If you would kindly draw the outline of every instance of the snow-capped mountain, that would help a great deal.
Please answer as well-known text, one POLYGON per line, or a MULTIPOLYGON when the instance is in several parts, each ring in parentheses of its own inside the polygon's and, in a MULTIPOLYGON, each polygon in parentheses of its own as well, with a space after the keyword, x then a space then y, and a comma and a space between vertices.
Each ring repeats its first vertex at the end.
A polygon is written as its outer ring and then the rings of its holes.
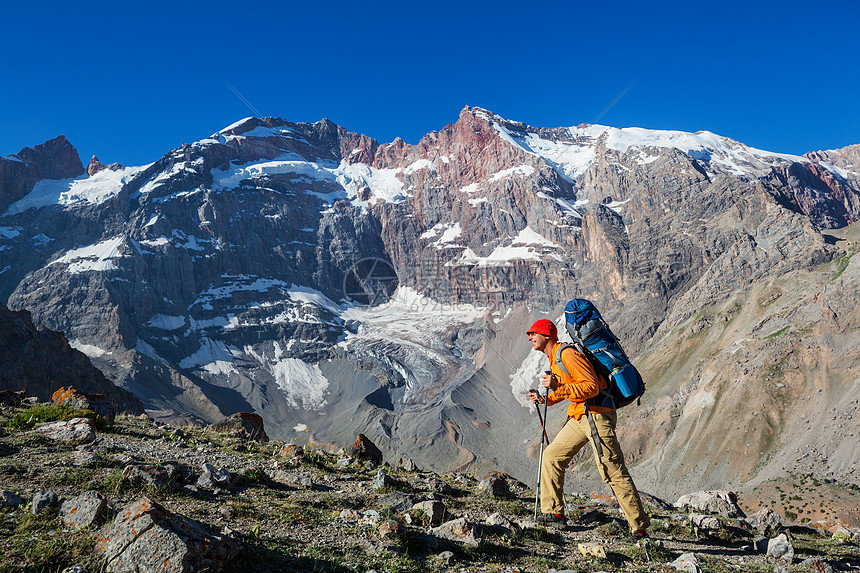
MULTIPOLYGON (((416 145, 377 142, 326 121, 296 124, 277 118, 246 118, 204 139, 179 147, 150 165, 86 171, 63 138, 0 160, 0 294, 11 308, 28 308, 36 322, 61 331, 113 379, 167 417, 214 419, 241 410, 260 412, 273 439, 342 440, 361 430, 391 454, 406 454, 439 470, 484 463, 520 475, 526 460, 522 428, 532 422, 523 395, 543 366, 524 341, 523 327, 537 316, 559 317, 562 303, 576 295, 595 300, 633 354, 644 352, 707 309, 758 282, 829 262, 840 250, 818 229, 842 227, 859 217, 857 148, 795 156, 765 152, 708 132, 688 133, 590 125, 543 130, 507 120, 483 109, 466 107, 457 122, 427 135, 416 145)), ((640 456, 661 446, 642 441, 640 456)), ((663 384, 666 369, 653 373, 663 384)))

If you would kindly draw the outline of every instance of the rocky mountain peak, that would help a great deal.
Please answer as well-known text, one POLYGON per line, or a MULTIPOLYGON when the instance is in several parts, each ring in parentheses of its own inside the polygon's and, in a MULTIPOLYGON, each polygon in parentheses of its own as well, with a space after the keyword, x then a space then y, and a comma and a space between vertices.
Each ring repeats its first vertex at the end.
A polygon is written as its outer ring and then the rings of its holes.
POLYGON ((0 212, 4 212, 9 205, 30 193, 38 180, 57 180, 76 177, 86 173, 76 150, 63 134, 53 139, 32 148, 24 147, 17 154, 0 157, 0 212))
POLYGON ((87 167, 87 174, 91 176, 107 168, 99 160, 95 154, 93 156, 87 167))

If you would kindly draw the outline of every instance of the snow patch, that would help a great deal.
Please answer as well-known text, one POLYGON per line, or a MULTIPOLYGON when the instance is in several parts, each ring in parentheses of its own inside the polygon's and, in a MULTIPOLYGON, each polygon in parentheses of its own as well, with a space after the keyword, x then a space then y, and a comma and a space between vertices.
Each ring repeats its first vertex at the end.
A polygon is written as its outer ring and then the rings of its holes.
POLYGON ((37 182, 31 192, 23 198, 10 205, 3 216, 13 215, 31 209, 37 209, 53 205, 67 206, 81 204, 91 204, 98 205, 117 195, 128 182, 137 174, 150 166, 130 167, 115 171, 108 169, 103 170, 92 176, 83 175, 79 177, 59 180, 44 179, 37 182))
POLYGON ((532 351, 526 357, 515 372, 510 375, 510 381, 511 391, 518 403, 532 411, 533 407, 531 402, 526 395, 529 389, 536 388, 540 388, 539 383, 539 377, 547 367, 548 363, 543 353, 532 351))
POLYGON ((96 346, 84 343, 77 339, 68 341, 71 347, 81 352, 91 359, 100 357, 111 353, 108 351, 96 346))
POLYGON ((511 177, 515 175, 526 177, 530 176, 535 173, 535 169, 531 166, 527 165, 518 166, 503 170, 496 173, 490 177, 489 181, 494 182, 507 177, 511 177))
POLYGON ((296 358, 282 358, 272 363, 264 363, 265 368, 270 371, 288 403, 293 407, 299 409, 310 409, 319 410, 326 405, 325 395, 329 385, 328 381, 322 373, 318 365, 308 363, 296 358))
POLYGON ((126 237, 118 236, 93 245, 72 250, 49 264, 63 263, 68 265, 67 272, 74 274, 90 271, 103 272, 120 269, 113 263, 114 259, 123 257, 120 251, 126 237))

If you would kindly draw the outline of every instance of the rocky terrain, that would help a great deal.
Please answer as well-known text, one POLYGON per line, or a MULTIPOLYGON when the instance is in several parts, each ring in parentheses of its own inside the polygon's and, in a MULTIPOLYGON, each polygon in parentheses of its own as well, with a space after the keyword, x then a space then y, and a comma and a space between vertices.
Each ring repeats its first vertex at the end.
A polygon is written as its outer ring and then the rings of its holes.
POLYGON ((860 530, 835 521, 806 522, 782 520, 769 506, 745 515, 731 491, 696 492, 681 497, 672 505, 650 495, 643 495, 653 520, 650 539, 630 539, 613 499, 604 490, 575 492, 568 496, 568 523, 547 528, 533 524, 533 493, 528 486, 500 472, 439 474, 423 470, 410 459, 387 460, 365 436, 341 449, 266 440, 261 418, 251 415, 233 416, 218 428, 168 426, 143 416, 118 415, 110 425, 88 411, 35 403, 27 408, 3 407, 0 418, 0 571, 30 572, 169 571, 387 572, 434 571, 558 572, 565 571, 839 571, 860 569, 860 530))
MULTIPOLYGON (((434 472, 500 470, 526 481, 536 450, 536 419, 523 394, 544 366, 523 340, 523 327, 539 316, 560 317, 562 304, 573 295, 594 299, 644 371, 649 389, 640 407, 629 407, 621 417, 623 443, 644 488, 668 499, 701 487, 760 490, 773 498, 775 483, 798 484, 786 497, 807 495, 790 471, 836 488, 857 484, 857 393, 852 226, 859 216, 857 146, 793 156, 759 150, 708 132, 689 133, 587 125, 548 129, 512 122, 483 109, 466 107, 456 121, 410 145, 400 140, 382 144, 325 120, 311 124, 252 117, 169 152, 153 164, 129 167, 92 160, 87 170, 64 137, 0 158, 0 300, 31 313, 36 325, 60 331, 117 385, 136 394, 154 418, 175 423, 212 423, 241 410, 261 414, 273 440, 343 444, 362 431, 391 459, 407 456, 434 472)), ((814 497, 782 509, 794 513, 822 507, 814 497)), ((856 517, 848 501, 827 510, 847 520, 856 517)), ((575 480, 594 480, 586 462, 575 480)))

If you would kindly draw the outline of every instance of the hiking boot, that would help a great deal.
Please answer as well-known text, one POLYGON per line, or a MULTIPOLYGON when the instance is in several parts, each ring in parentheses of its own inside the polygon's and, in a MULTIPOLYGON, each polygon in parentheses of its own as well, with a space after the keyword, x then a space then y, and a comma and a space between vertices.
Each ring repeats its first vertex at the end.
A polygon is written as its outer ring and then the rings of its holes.
POLYGON ((537 523, 559 527, 565 527, 567 524, 567 519, 564 514, 560 514, 546 513, 547 514, 542 514, 537 517, 537 523))
POLYGON ((647 531, 648 530, 642 530, 635 532, 631 533, 631 535, 633 539, 639 541, 637 540, 647 539, 650 537, 647 531))

